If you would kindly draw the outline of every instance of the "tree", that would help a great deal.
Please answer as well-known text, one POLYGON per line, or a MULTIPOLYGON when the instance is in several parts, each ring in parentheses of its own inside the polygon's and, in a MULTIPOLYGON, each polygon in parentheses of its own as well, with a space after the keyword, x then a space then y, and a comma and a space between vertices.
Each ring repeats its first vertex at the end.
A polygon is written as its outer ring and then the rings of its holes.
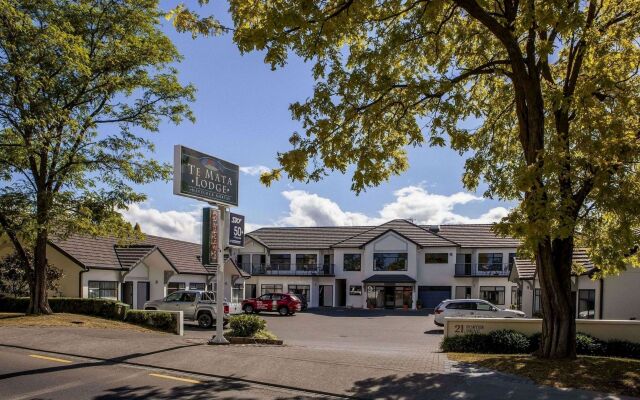
POLYGON ((0 192, 0 225, 25 263, 29 262, 28 253, 33 252, 33 278, 30 283, 30 313, 50 313, 46 289, 47 242, 51 234, 63 237, 71 232, 98 234, 113 233, 123 237, 132 234, 132 228, 117 211, 131 203, 144 200, 145 196, 134 191, 130 183, 141 184, 171 176, 169 167, 150 158, 154 149, 152 143, 139 134, 143 131, 157 131, 162 119, 178 123, 185 118, 194 119, 186 103, 193 100, 194 87, 179 83, 174 65, 181 57, 171 42, 160 30, 161 13, 156 0, 127 1, 45 0, 0 0, 0 161, 0 178, 4 182, 0 192))
MULTIPOLYGON (((24 296, 29 295, 29 285, 33 278, 32 257, 28 254, 28 262, 24 262, 22 256, 15 252, 0 260, 0 293, 8 293, 15 297, 24 296)), ((47 263, 46 270, 46 290, 56 292, 59 290, 59 282, 64 276, 63 271, 47 263)))
MULTIPOLYGON (((305 131, 291 135, 292 149, 278 155, 280 167, 261 177, 267 185, 284 173, 293 180, 319 180, 329 171, 345 172, 354 164, 352 190, 359 192, 407 169, 407 146, 449 146, 467 156, 463 184, 474 191, 483 180, 489 186, 484 195, 519 202, 497 229, 523 238, 523 250, 535 255, 544 317, 540 356, 550 358, 575 358, 575 334, 570 283, 573 249, 577 241, 589 247, 603 274, 616 273, 629 262, 638 263, 637 255, 627 252, 639 239, 631 228, 640 224, 640 180, 638 168, 640 149, 640 49, 640 3, 636 0, 607 1, 542 0, 390 0, 374 1, 336 0, 319 2, 230 0, 230 10, 234 25, 233 38, 242 52, 264 51, 265 61, 273 68, 283 67, 292 53, 313 64, 314 94, 307 102, 291 104, 291 112, 305 131)), ((189 29, 189 18, 182 18, 181 29, 189 29)))

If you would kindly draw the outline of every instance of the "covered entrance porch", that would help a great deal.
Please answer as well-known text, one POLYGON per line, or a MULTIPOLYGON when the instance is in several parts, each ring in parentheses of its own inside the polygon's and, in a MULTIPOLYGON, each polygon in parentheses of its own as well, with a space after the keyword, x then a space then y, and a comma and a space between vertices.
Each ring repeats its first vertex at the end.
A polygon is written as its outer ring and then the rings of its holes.
POLYGON ((370 276, 363 281, 367 295, 366 304, 367 308, 385 308, 390 309, 407 307, 411 309, 416 309, 416 299, 415 280, 407 275, 394 274, 387 275, 379 274, 370 276))

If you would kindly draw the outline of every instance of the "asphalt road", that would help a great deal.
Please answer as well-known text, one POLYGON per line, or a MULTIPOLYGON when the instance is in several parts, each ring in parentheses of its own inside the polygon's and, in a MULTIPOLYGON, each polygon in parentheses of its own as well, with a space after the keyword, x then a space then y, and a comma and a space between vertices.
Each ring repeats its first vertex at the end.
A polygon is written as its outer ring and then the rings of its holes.
POLYGON ((178 373, 162 369, 133 367, 120 364, 110 364, 95 360, 66 356, 55 354, 3 348, 0 354, 0 399, 45 399, 49 400, 88 399, 195 399, 288 399, 329 398, 309 392, 248 383, 240 381, 214 378, 201 375, 178 373))

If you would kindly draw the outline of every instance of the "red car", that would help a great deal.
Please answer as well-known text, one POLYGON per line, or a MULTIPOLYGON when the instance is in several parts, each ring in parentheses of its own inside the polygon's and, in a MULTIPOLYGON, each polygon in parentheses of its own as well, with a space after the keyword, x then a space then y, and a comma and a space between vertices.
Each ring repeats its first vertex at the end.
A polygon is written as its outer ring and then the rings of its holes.
POLYGON ((246 313, 257 313, 261 311, 265 311, 278 312, 281 316, 292 315, 296 312, 301 310, 301 301, 295 295, 278 293, 268 293, 256 298, 242 300, 242 310, 246 313))

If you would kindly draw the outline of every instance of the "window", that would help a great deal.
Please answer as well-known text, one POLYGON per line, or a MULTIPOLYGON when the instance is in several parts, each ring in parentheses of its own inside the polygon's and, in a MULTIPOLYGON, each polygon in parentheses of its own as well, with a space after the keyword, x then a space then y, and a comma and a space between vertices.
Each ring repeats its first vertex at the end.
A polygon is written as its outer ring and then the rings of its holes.
POLYGON ((541 303, 541 289, 534 289, 533 306, 533 314, 538 314, 542 312, 541 303))
POLYGON ((426 253, 425 256, 425 264, 447 264, 448 262, 448 253, 426 253))
POLYGON ((183 290, 185 290, 185 283, 183 282, 169 282, 167 286, 167 294, 170 294, 176 291, 183 290))
POLYGON ((521 309, 521 299, 522 293, 518 286, 512 286, 511 289, 511 305, 516 307, 514 308, 518 309, 521 309))
POLYGON ((362 295, 362 286, 360 285, 350 285, 349 288, 349 295, 358 296, 362 295))
POLYGON ((578 298, 578 314, 577 318, 582 319, 595 319, 595 290, 591 289, 585 290, 580 288, 578 298))
POLYGON ((204 291, 205 289, 205 283, 198 283, 193 282, 189 283, 189 290, 199 290, 204 291))
POLYGON ((505 286, 480 286, 480 298, 489 302, 493 304, 501 305, 505 304, 505 286))
POLYGON ((445 307, 448 309, 459 309, 470 310, 474 310, 476 309, 475 302, 454 302, 449 304, 445 307))
POLYGON ((201 300, 204 301, 208 301, 215 302, 215 294, 212 292, 203 292, 201 295, 201 300))
POLYGON ((455 298, 458 299, 470 299, 471 297, 471 287, 469 286, 456 286, 455 291, 455 298))
POLYGON ((273 293, 282 293, 283 291, 283 285, 281 284, 262 284, 261 287, 261 292, 262 294, 273 293))
POLYGON ((478 271, 503 271, 503 253, 479 253, 478 258, 478 271))
POLYGON ((108 298, 117 299, 117 281, 89 281, 88 284, 89 293, 89 298, 108 298))
POLYGON ((301 271, 310 270, 315 270, 317 267, 317 254, 296 254, 296 270, 303 270, 301 271))
POLYGON ((172 293, 165 298, 165 302, 173 302, 180 301, 182 294, 183 293, 172 293))
POLYGON ((272 254, 270 257, 271 268, 278 270, 290 270, 291 266, 291 254, 272 254))
POLYGON ((183 292, 180 301, 183 302, 191 303, 195 302, 196 298, 196 293, 194 292, 183 292))
POLYGON ((245 284, 245 297, 248 298, 256 298, 257 296, 257 285, 255 284, 245 284))
POLYGON ((288 292, 291 293, 298 295, 304 300, 308 301, 310 297, 309 298, 310 286, 308 285, 290 285, 292 284, 288 285, 288 292))
POLYGON ((361 269, 361 254, 344 254, 343 269, 345 271, 360 271, 361 269))
POLYGON ((374 271, 407 271, 407 253, 374 253, 374 271))
POLYGON ((481 302, 476 302, 476 310, 481 311, 493 311, 494 309, 494 307, 487 303, 481 302))

